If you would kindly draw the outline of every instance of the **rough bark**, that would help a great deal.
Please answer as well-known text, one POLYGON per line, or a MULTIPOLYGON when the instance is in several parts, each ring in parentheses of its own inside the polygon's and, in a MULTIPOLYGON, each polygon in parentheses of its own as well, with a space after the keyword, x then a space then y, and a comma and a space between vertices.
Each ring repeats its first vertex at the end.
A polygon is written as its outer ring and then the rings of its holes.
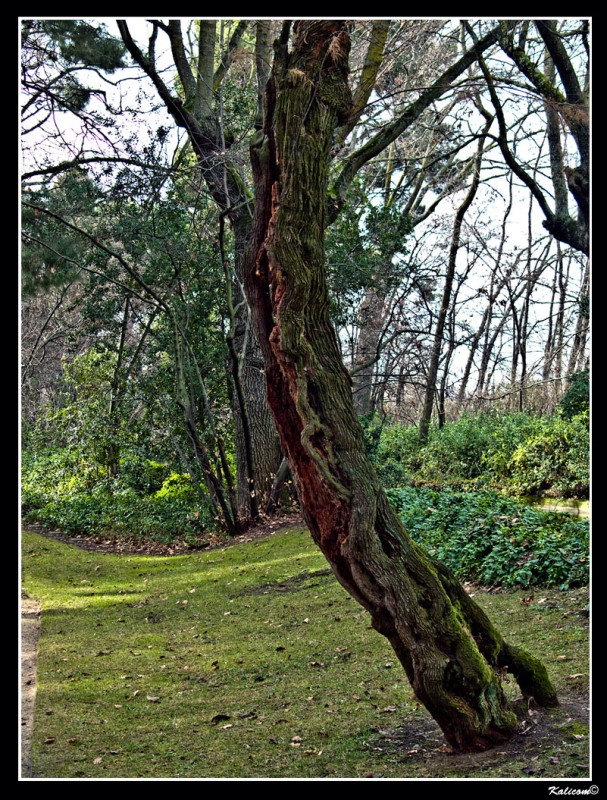
POLYGON ((362 416, 371 414, 374 409, 372 399, 373 379, 386 317, 386 292, 381 288, 367 290, 359 309, 359 321, 360 331, 357 345, 352 378, 354 404, 357 415, 362 416))
POLYGON ((266 505, 265 510, 265 514, 272 514, 278 505, 280 498, 281 491, 284 485, 291 473, 289 463, 287 458, 283 458, 279 468, 274 479, 269 498, 266 505))
POLYGON ((233 298, 237 308, 233 347, 238 360, 238 373, 243 397, 246 403, 246 423, 235 392, 233 405, 235 428, 238 508, 244 517, 254 517, 250 493, 255 492, 257 502, 253 504, 260 508, 267 502, 275 475, 281 463, 282 452, 273 417, 268 406, 262 354, 256 334, 251 324, 249 307, 242 295, 244 245, 250 241, 250 219, 248 215, 233 225, 235 248, 236 284, 233 298), (255 483, 251 489, 247 454, 249 449, 255 483))
POLYGON ((370 612, 373 626, 389 639, 418 697, 436 719, 450 744, 459 750, 483 750, 507 738, 515 728, 515 717, 504 696, 497 669, 506 666, 514 672, 524 693, 544 705, 558 702, 544 667, 536 659, 508 646, 450 573, 412 542, 387 500, 366 453, 362 431, 354 413, 350 380, 341 360, 336 336, 330 322, 323 247, 326 216, 325 202, 329 156, 335 128, 346 121, 350 109, 347 76, 349 38, 347 25, 341 21, 303 21, 295 22, 295 39, 290 53, 287 47, 290 24, 286 22, 276 48, 273 72, 266 90, 265 128, 255 137, 251 152, 256 192, 253 238, 246 266, 246 288, 264 357, 269 403, 296 481, 307 525, 342 586, 370 612))

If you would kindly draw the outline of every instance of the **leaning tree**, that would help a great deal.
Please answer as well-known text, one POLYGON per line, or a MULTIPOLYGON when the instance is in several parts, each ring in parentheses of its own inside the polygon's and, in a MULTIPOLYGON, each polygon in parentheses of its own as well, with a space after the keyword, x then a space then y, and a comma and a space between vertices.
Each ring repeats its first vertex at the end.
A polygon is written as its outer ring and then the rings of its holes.
POLYGON ((412 541, 387 500, 367 455, 361 429, 354 411, 350 378, 342 362, 335 333, 330 321, 324 258, 325 230, 330 213, 327 195, 329 157, 337 129, 346 124, 352 109, 348 77, 350 34, 347 22, 305 20, 294 23, 291 46, 291 22, 285 22, 276 44, 272 72, 266 87, 264 125, 252 141, 251 156, 255 182, 255 208, 252 240, 245 262, 246 289, 264 359, 269 403, 297 483, 306 522, 342 586, 370 612, 373 626, 389 639, 418 697, 437 721, 452 747, 462 750, 483 750, 509 737, 517 720, 503 693, 499 674, 506 669, 514 675, 524 695, 547 707, 558 702, 545 668, 534 656, 507 643, 449 571, 412 541))

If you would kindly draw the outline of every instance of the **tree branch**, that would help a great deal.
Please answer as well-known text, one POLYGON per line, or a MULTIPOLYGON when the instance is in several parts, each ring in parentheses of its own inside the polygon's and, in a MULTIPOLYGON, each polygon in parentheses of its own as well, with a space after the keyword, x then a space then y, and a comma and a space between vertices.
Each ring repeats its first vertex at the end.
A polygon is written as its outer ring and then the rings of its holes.
MULTIPOLYGON (((170 311, 168 306, 164 300, 141 279, 137 273, 120 254, 106 246, 95 237, 77 226, 69 222, 64 218, 46 208, 25 201, 25 206, 51 217, 72 230, 83 236, 87 239, 99 249, 117 260, 138 285, 152 297, 156 303, 166 311, 170 311)), ((84 268, 81 264, 69 258, 65 257, 69 261, 82 268, 84 268)), ((52 250, 48 245, 41 241, 39 243, 52 250)), ((150 302, 146 298, 140 296, 140 299, 150 302)), ((33 237, 28 237, 35 241, 40 241, 33 237)))
POLYGON ((21 179, 24 180, 34 177, 46 175, 54 175, 68 170, 77 168, 83 164, 94 163, 120 163, 132 166, 136 166, 147 169, 154 169, 160 171, 173 172, 175 168, 154 165, 134 159, 123 157, 95 156, 93 157, 76 158, 68 161, 64 161, 52 166, 26 172, 21 175, 21 179))
POLYGON ((215 71, 213 79, 213 90, 218 91, 225 75, 231 64, 248 24, 248 20, 241 20, 238 24, 231 37, 226 48, 222 54, 220 60, 219 65, 215 71))
POLYGON ((449 68, 393 121, 385 126, 374 136, 346 159, 337 177, 329 191, 328 217, 329 223, 333 222, 344 203, 347 190, 355 175, 361 167, 378 154, 415 122, 424 111, 450 88, 454 80, 458 77, 489 47, 498 41, 500 30, 499 24, 480 39, 476 39, 475 44, 449 68))
POLYGON ((169 20, 167 30, 170 39, 171 49, 173 57, 184 93, 185 102, 194 97, 196 90, 196 82, 193 74, 184 48, 183 39, 181 28, 181 20, 169 20))
POLYGON ((353 98, 352 110, 348 120, 337 132, 337 144, 342 145, 357 123, 374 87, 378 72, 382 63, 385 45, 391 20, 375 20, 373 24, 368 48, 359 84, 353 98))

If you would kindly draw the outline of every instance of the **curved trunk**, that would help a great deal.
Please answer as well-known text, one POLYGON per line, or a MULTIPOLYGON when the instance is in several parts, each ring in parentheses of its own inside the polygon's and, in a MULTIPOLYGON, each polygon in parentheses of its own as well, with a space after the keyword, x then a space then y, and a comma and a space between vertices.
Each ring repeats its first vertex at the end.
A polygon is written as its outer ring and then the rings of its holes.
POLYGON ((340 583, 369 611, 374 627, 389 639, 418 697, 438 722, 451 746, 462 750, 487 748, 511 735, 516 719, 503 694, 497 669, 507 665, 515 674, 524 693, 544 705, 558 702, 543 665, 531 656, 508 646, 450 573, 412 541, 388 501, 367 456, 362 431, 355 416, 349 377, 342 363, 336 336, 329 320, 329 307, 324 265, 325 200, 329 155, 336 126, 346 120, 349 108, 347 76, 349 41, 347 26, 341 21, 303 21, 296 23, 292 53, 287 50, 289 23, 276 45, 273 73, 266 89, 266 124, 251 146, 257 196, 252 241, 246 264, 246 287, 265 361, 268 399, 297 484, 306 522, 340 583))

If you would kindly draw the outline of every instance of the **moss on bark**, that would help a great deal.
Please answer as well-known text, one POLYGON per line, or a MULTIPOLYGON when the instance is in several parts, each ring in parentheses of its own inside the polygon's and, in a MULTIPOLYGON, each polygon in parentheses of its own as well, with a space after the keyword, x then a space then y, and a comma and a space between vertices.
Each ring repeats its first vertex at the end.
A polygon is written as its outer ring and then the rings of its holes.
MULTIPOLYGON (((257 138, 252 157, 256 189, 254 236, 247 260, 246 287, 265 361, 269 402, 299 490, 303 511, 314 539, 327 558, 338 580, 370 613, 374 627, 389 639, 418 697, 438 722, 451 746, 460 750, 482 750, 502 741, 514 731, 515 717, 503 694, 498 669, 506 645, 488 619, 446 569, 413 543, 388 501, 366 453, 363 434, 354 412, 350 383, 329 318, 329 306, 324 267, 325 202, 329 159, 335 128, 347 115, 350 100, 347 78, 348 26, 340 21, 299 21, 291 54, 282 39, 267 90, 264 136, 257 138)), ((548 697, 547 686, 530 680, 530 685, 544 687, 541 696, 548 697)), ((528 672, 522 658, 516 657, 516 664, 528 672)))

